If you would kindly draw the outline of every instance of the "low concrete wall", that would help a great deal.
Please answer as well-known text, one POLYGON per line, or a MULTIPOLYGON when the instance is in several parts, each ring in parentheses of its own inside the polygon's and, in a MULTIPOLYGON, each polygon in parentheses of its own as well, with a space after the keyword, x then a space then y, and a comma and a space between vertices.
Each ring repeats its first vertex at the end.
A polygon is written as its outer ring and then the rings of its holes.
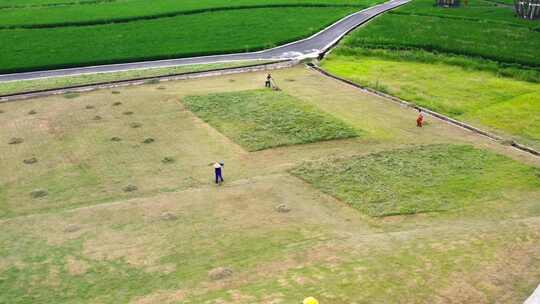
POLYGON ((43 90, 30 91, 26 92, 4 95, 0 95, 0 103, 5 102, 10 102, 28 99, 68 93, 77 93, 103 89, 146 84, 150 82, 164 82, 168 81, 192 79, 199 78, 225 75, 279 69, 292 67, 300 62, 292 59, 284 61, 272 62, 268 63, 252 65, 241 67, 217 69, 197 72, 192 72, 169 75, 150 77, 132 79, 97 83, 43 90))
POLYGON ((518 143, 511 140, 507 140, 497 135, 493 134, 447 116, 413 104, 399 98, 380 92, 370 88, 361 86, 353 82, 330 73, 313 64, 308 64, 309 67, 329 77, 348 84, 368 93, 376 95, 397 103, 403 105, 413 108, 422 110, 422 111, 449 123, 453 124, 481 135, 489 138, 502 144, 507 144, 522 151, 527 152, 536 156, 540 156, 540 152, 530 147, 518 143))

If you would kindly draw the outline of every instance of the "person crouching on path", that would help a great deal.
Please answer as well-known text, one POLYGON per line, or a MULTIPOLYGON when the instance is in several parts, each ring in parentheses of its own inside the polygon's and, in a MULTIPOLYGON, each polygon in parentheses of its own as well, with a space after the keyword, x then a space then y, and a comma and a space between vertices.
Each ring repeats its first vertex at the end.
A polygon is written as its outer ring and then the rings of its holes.
POLYGON ((423 127, 423 115, 421 110, 419 108, 419 114, 416 121, 417 123, 417 127, 423 127))
POLYGON ((265 85, 265 87, 270 88, 271 88, 272 77, 271 74, 267 74, 265 85))
POLYGON ((219 183, 224 182, 224 180, 222 176, 222 169, 224 166, 224 162, 217 162, 212 166, 214 167, 215 175, 215 183, 217 184, 221 184, 219 183))

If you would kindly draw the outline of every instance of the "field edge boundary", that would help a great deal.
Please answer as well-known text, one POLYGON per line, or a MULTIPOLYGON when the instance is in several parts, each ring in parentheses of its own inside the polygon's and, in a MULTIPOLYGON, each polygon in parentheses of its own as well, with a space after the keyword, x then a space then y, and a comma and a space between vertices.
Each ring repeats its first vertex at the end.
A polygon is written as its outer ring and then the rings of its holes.
POLYGON ((251 72, 288 68, 296 65, 301 61, 288 59, 282 60, 236 67, 211 69, 206 70, 180 73, 127 79, 93 83, 63 87, 30 91, 0 95, 0 103, 4 103, 30 99, 34 98, 71 93, 79 93, 92 91, 100 89, 105 89, 138 85, 149 84, 154 82, 158 83, 162 82, 180 80, 184 80, 209 77, 251 72))

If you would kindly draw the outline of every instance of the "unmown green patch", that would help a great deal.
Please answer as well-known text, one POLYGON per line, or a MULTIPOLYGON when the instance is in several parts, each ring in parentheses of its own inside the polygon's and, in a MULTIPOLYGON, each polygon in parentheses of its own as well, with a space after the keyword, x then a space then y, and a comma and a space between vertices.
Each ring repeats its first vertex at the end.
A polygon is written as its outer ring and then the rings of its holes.
POLYGON ((311 183, 315 187, 344 201, 369 216, 383 216, 445 211, 483 204, 488 207, 489 202, 498 199, 504 191, 525 191, 533 189, 540 190, 540 181, 537 177, 538 169, 527 166, 495 153, 463 145, 429 145, 388 151, 345 159, 329 160, 318 162, 307 162, 291 171, 291 173, 311 183))
POLYGON ((191 96, 184 99, 184 104, 196 115, 249 151, 255 151, 275 147, 354 137, 358 136, 358 131, 336 118, 324 112, 309 104, 284 93, 267 90, 257 90, 240 92, 213 94, 202 96, 191 96))

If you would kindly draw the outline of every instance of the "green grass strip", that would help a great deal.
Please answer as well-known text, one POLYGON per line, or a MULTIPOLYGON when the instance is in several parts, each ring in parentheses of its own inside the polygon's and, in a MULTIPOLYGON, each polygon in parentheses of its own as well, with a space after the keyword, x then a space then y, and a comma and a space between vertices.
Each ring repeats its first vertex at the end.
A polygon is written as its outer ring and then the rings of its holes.
POLYGON ((344 201, 367 215, 376 217, 403 214, 445 211, 472 206, 497 200, 504 193, 534 189, 540 189, 540 170, 517 162, 507 157, 465 145, 427 145, 377 153, 345 159, 308 162, 292 170, 291 173, 311 183, 317 188, 344 201))
POLYGON ((443 63, 464 68, 468 70, 489 71, 499 76, 508 77, 529 82, 540 82, 540 68, 529 67, 513 63, 500 62, 479 57, 474 57, 434 51, 430 52, 419 48, 412 48, 380 49, 373 46, 369 46, 365 48, 355 48, 344 46, 340 46, 331 54, 341 56, 347 56, 359 58, 362 57, 375 57, 388 59, 398 61, 409 61, 433 64, 443 63))

